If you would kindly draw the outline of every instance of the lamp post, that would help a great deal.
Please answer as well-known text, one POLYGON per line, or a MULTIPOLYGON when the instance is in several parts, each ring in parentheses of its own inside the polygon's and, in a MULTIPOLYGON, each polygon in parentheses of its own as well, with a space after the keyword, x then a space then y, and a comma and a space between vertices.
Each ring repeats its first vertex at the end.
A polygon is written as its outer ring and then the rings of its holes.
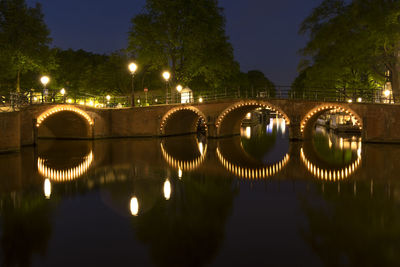
POLYGON ((137 69, 137 65, 136 64, 132 62, 133 63, 130 63, 128 67, 130 72, 131 72, 132 77, 131 80, 131 104, 133 108, 135 105, 134 88, 134 75, 137 69))
POLYGON ((181 101, 181 92, 183 88, 181 85, 177 85, 176 89, 178 92, 179 96, 177 98, 177 102, 180 103, 181 101))
POLYGON ((61 94, 63 99, 63 103, 67 102, 65 100, 65 95, 66 91, 63 87, 60 91, 61 94))
MULTIPOLYGON (((43 91, 43 95, 45 99, 44 101, 47 101, 48 90, 46 89, 46 85, 49 83, 50 79, 48 76, 42 76, 40 80, 44 87, 43 91)), ((42 98, 42 103, 43 101, 43 96, 42 98)))
POLYGON ((170 73, 168 71, 164 71, 162 75, 166 83, 166 104, 168 104, 168 82, 170 78, 170 73))

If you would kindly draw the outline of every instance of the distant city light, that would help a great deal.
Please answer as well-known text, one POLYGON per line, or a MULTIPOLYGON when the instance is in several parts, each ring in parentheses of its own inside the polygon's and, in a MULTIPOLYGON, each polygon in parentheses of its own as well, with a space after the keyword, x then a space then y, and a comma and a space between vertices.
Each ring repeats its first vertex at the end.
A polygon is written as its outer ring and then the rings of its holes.
POLYGON ((170 179, 167 179, 164 184, 163 190, 165 199, 168 200, 170 199, 171 193, 171 184, 169 180, 170 179))
POLYGON ((49 179, 47 179, 49 178, 45 179, 44 186, 44 194, 46 198, 46 199, 50 199, 51 193, 51 183, 49 179))

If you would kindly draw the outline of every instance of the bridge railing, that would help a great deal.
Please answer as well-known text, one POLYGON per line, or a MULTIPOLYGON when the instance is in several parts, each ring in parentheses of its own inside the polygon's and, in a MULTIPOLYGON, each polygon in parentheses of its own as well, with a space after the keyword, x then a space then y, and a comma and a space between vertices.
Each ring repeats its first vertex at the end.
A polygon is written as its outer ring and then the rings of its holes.
MULTIPOLYGON (((270 89, 260 90, 243 90, 208 93, 183 96, 177 93, 167 95, 155 95, 151 94, 135 97, 135 107, 144 107, 154 105, 177 104, 204 103, 232 99, 287 99, 331 102, 366 103, 378 103, 391 104, 400 103, 399 99, 394 99, 391 92, 382 90, 348 89, 306 88, 295 89, 286 86, 277 86, 274 91, 270 89)), ((75 104, 89 106, 97 108, 122 108, 131 106, 131 96, 113 96, 82 94, 78 95, 69 95, 54 94, 44 95, 41 93, 33 92, 17 93, 13 92, 7 95, 0 96, 0 112, 6 112, 15 110, 28 105, 33 105, 47 103, 58 103, 75 104)))

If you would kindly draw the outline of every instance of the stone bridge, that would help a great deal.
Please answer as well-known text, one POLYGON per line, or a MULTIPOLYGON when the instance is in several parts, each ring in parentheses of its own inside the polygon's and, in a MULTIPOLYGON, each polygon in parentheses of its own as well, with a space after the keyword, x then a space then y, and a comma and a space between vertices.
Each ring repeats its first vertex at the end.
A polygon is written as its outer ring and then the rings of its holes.
POLYGON ((118 109, 101 109, 78 105, 54 104, 32 105, 24 108, 17 112, 5 113, 0 113, 0 152, 17 150, 22 146, 35 144, 38 138, 81 139, 90 139, 136 137, 152 137, 182 135, 196 132, 199 124, 203 124, 209 138, 217 138, 239 134, 241 122, 247 113, 260 107, 269 109, 279 114, 284 118, 289 129, 290 140, 300 140, 307 139, 319 115, 329 110, 335 109, 348 114, 353 117, 353 122, 361 128, 363 142, 382 142, 393 143, 400 142, 400 112, 400 106, 385 104, 350 103, 293 100, 285 99, 241 99, 243 100, 234 99, 215 102, 190 104, 164 105, 118 109))

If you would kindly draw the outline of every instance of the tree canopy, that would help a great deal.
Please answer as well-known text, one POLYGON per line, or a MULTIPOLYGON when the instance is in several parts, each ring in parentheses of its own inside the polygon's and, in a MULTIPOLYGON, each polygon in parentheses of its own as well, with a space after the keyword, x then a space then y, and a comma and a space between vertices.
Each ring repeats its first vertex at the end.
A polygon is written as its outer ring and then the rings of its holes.
POLYGON ((0 2, 0 62, 3 67, 0 75, 7 80, 16 80, 16 90, 20 92, 20 79, 21 75, 30 71, 44 71, 54 67, 54 63, 51 59, 51 53, 48 46, 51 41, 49 35, 49 31, 43 20, 43 16, 40 3, 38 3, 33 7, 28 7, 25 0, 4 0, 0 2))
POLYGON ((158 70, 169 69, 172 75, 173 82, 188 85, 192 82, 198 83, 202 81, 212 88, 220 87, 226 84, 228 79, 239 72, 239 66, 234 60, 232 47, 225 33, 225 20, 222 9, 218 6, 218 2, 214 0, 178 0, 174 1, 152 0, 147 0, 144 12, 132 18, 132 27, 129 34, 129 50, 141 65, 149 68, 158 70))
POLYGON ((295 81, 293 85, 298 91, 303 87, 310 87, 344 89, 348 88, 369 90, 381 87, 387 80, 391 82, 394 95, 399 95, 400 89, 399 71, 400 67, 399 53, 400 31, 399 17, 400 13, 400 1, 386 0, 355 0, 351 1, 339 0, 325 0, 304 20, 300 28, 300 33, 308 35, 310 39, 305 47, 300 52, 304 59, 299 66, 300 75, 295 81))

